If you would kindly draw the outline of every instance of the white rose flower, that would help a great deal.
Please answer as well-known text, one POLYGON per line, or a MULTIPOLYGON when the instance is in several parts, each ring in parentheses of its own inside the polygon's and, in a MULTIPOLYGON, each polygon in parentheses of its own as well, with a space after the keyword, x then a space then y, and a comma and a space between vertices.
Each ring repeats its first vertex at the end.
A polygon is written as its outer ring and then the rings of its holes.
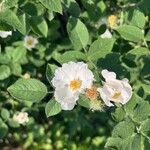
POLYGON ((99 36, 102 38, 112 38, 112 36, 111 32, 107 29, 106 30, 102 35, 99 36))
POLYGON ((23 124, 28 122, 29 121, 28 114, 27 112, 20 112, 18 113, 13 116, 13 120, 19 123, 19 124, 23 124))
POLYGON ((10 35, 12 35, 12 31, 0 31, 0 36, 1 38, 5 38, 9 36, 10 35))
POLYGON ((31 36, 25 36, 24 41, 24 46, 29 50, 30 50, 36 47, 36 44, 38 44, 38 40, 35 38, 31 36))
POLYGON ((55 88, 55 91, 54 96, 56 100, 56 101, 60 103, 63 110, 71 110, 73 109, 75 105, 77 100, 78 100, 79 96, 80 93, 84 93, 85 89, 89 88, 91 87, 94 80, 94 76, 93 74, 88 68, 87 64, 80 62, 75 63, 75 62, 64 63, 61 68, 56 69, 54 78, 52 80, 52 84, 55 88))
POLYGON ((116 74, 114 72, 110 72, 107 70, 102 70, 102 76, 104 77, 105 81, 103 84, 103 87, 99 88, 98 87, 98 92, 99 92, 102 99, 106 105, 110 107, 110 106, 114 106, 111 102, 119 103, 124 104, 126 104, 130 99, 132 95, 132 88, 128 82, 128 80, 126 79, 120 80, 116 79, 116 74))

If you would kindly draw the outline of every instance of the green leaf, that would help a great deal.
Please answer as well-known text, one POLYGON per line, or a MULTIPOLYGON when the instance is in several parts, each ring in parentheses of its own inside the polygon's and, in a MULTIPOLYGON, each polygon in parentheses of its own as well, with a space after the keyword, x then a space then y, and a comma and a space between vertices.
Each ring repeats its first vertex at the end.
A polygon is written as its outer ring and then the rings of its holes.
POLYGON ((149 30, 146 35, 145 38, 146 41, 150 41, 150 30, 149 30))
POLYGON ((9 126, 13 128, 17 128, 20 127, 20 124, 12 119, 9 119, 8 122, 9 126))
POLYGON ((1 110, 1 117, 5 120, 7 121, 9 119, 10 115, 9 111, 7 109, 3 108, 1 110))
POLYGON ((94 41, 90 47, 88 53, 88 58, 91 60, 97 60, 97 59, 105 57, 106 55, 110 53, 113 47, 115 40, 112 38, 108 39, 98 38, 98 40, 94 41))
POLYGON ((6 124, 0 119, 0 139, 1 139, 6 136, 7 132, 8 132, 8 128, 6 124))
POLYGON ((144 146, 143 143, 143 139, 141 135, 133 133, 135 134, 131 135, 129 135, 131 136, 124 139, 118 137, 114 138, 115 137, 108 138, 107 142, 105 146, 105 148, 112 150, 143 150, 144 146))
POLYGON ((137 47, 139 48, 135 48, 129 51, 127 54, 131 54, 137 56, 135 57, 139 57, 143 55, 150 55, 150 52, 148 48, 142 47, 137 47))
POLYGON ((145 84, 141 84, 141 85, 144 90, 144 92, 150 95, 150 86, 145 84))
POLYGON ((61 56, 59 60, 59 62, 63 63, 61 64, 66 63, 70 61, 75 61, 86 60, 86 55, 83 53, 79 51, 68 51, 66 52, 62 55, 61 56))
POLYGON ((83 95, 80 95, 80 97, 78 101, 77 101, 79 105, 84 106, 82 107, 90 108, 90 100, 83 95))
POLYGON ((71 18, 70 18, 67 24, 67 31, 69 35, 69 37, 72 43, 75 50, 82 50, 80 49, 85 48, 88 43, 89 39, 89 35, 88 31, 86 27, 79 19, 73 17, 71 18))
POLYGON ((62 14, 62 9, 61 0, 39 0, 42 4, 42 5, 51 11, 57 12, 62 14))
POLYGON ((1 11, 0 14, 1 18, 0 16, 0 23, 3 22, 11 26, 15 29, 16 29, 23 34, 25 34, 25 30, 23 26, 18 18, 14 12, 8 9, 5 9, 5 11, 1 11))
POLYGON ((61 112, 61 107, 59 103, 54 99, 51 100, 46 104, 45 111, 47 117, 53 116, 61 112))
POLYGON ((125 116, 125 112, 122 107, 119 107, 114 110, 116 111, 111 114, 113 119, 118 122, 122 121, 123 120, 125 116))
POLYGON ((15 64, 15 62, 20 63, 21 63, 23 58, 26 57, 27 50, 25 50, 27 49, 21 46, 18 47, 14 49, 13 49, 12 54, 11 58, 12 56, 12 60, 15 64))
POLYGON ((7 78, 11 75, 11 72, 9 67, 5 65, 1 65, 0 68, 0 80, 3 80, 7 78))
POLYGON ((138 122, 140 122, 148 118, 149 115, 150 117, 150 107, 149 102, 145 101, 141 101, 143 102, 140 102, 134 111, 133 115, 133 119, 138 122))
POLYGON ((9 93, 10 93, 12 97, 16 98, 17 100, 26 101, 38 102, 43 99, 46 95, 47 93, 47 89, 45 85, 41 82, 39 80, 33 79, 20 79, 17 81, 7 89, 9 93))
POLYGON ((128 16, 129 24, 135 26, 136 26, 142 29, 143 28, 144 28, 146 20, 146 18, 144 14, 144 12, 143 14, 140 10, 136 9, 133 9, 129 11, 128 16))
POLYGON ((63 3, 66 8, 66 9, 70 14, 71 15, 74 17, 78 17, 79 16, 81 11, 79 6, 77 2, 74 0, 63 0, 63 3))
POLYGON ((150 136, 150 119, 146 119, 148 120, 143 121, 140 127, 140 131, 141 131, 145 134, 149 136, 150 136))
POLYGON ((103 11, 104 13, 105 8, 103 7, 105 7, 102 3, 102 1, 87 0, 82 0, 82 1, 84 8, 88 11, 86 12, 88 16, 85 16, 90 20, 88 21, 94 22, 98 22, 102 16, 103 11))
POLYGON ((130 101, 124 105, 125 112, 130 115, 132 115, 134 111, 134 109, 136 106, 141 100, 141 99, 138 95, 134 94, 133 95, 130 101))
POLYGON ((20 76, 22 73, 22 69, 20 64, 16 63, 11 63, 10 65, 11 71, 13 75, 20 76))
POLYGON ((107 139, 107 143, 105 144, 105 148, 107 148, 109 150, 109 149, 112 150, 120 150, 121 146, 121 143, 122 139, 118 137, 119 138, 111 138, 113 137, 107 139))
POLYGON ((131 141, 131 143, 130 150, 140 150, 144 149, 143 140, 142 136, 138 134, 135 134, 131 141))
POLYGON ((116 30, 118 31, 122 38, 125 38, 123 39, 131 41, 135 42, 139 42, 144 39, 144 34, 141 29, 140 29, 137 27, 129 25, 121 25, 123 26, 119 26, 116 30))
POLYGON ((29 19, 30 17, 25 13, 21 13, 18 17, 23 27, 27 34, 28 33, 29 33, 31 29, 30 28, 29 19))
POLYGON ((16 6, 18 2, 18 0, 12 0, 14 1, 11 0, 6 0, 8 1, 5 1, 4 5, 5 3, 6 7, 11 8, 16 6))
POLYGON ((42 36, 47 37, 48 31, 48 26, 46 20, 42 17, 44 16, 34 16, 36 17, 31 17, 30 20, 31 27, 33 31, 37 34, 42 36))
POLYGON ((21 45, 17 45, 17 47, 13 48, 15 47, 6 47, 6 54, 2 56, 6 56, 2 59, 7 58, 8 58, 8 60, 14 63, 24 64, 26 59, 26 55, 27 51, 25 47, 23 47, 23 42, 21 43, 17 43, 22 45, 20 46, 21 45))
POLYGON ((33 56, 35 55, 28 55, 28 58, 32 64, 33 64, 37 67, 40 67, 45 64, 45 60, 44 59, 40 59, 33 56))
POLYGON ((132 135, 134 132, 135 127, 133 123, 128 121, 123 121, 121 122, 115 126, 113 131, 112 134, 113 137, 119 137, 123 139, 124 139, 132 135))
POLYGON ((48 64, 46 70, 46 75, 47 79, 51 85, 51 81, 54 76, 54 74, 55 70, 59 67, 57 66, 52 64, 48 64))
POLYGON ((10 59, 6 54, 0 53, 0 64, 9 64, 9 63, 11 60, 10 59))

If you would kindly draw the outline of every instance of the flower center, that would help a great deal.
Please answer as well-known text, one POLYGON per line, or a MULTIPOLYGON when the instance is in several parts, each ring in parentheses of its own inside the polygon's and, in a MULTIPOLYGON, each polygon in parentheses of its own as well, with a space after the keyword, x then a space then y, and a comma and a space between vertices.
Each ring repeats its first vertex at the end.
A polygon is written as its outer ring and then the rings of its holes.
POLYGON ((69 83, 71 84, 69 85, 72 91, 73 90, 74 91, 79 89, 81 86, 81 81, 79 80, 73 80, 69 83))
POLYGON ((85 94, 87 98, 91 99, 92 100, 96 99, 98 94, 97 89, 96 87, 92 87, 91 89, 87 89, 85 94))
POLYGON ((108 22, 110 25, 111 26, 115 26, 117 23, 117 17, 114 15, 110 15, 108 18, 108 22))
POLYGON ((113 99, 117 99, 121 96, 121 92, 119 91, 115 91, 112 97, 113 99))
POLYGON ((31 45, 29 46, 33 45, 33 40, 32 39, 28 39, 27 41, 27 45, 31 45))

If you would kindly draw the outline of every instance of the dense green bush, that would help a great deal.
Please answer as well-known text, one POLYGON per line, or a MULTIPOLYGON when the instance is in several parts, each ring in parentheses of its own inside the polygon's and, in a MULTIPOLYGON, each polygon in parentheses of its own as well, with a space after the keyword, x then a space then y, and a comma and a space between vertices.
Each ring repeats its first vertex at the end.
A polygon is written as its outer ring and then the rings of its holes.
POLYGON ((0 150, 5 148, 12 149, 16 147, 21 149, 34 150, 111 150, 150 150, 150 49, 150 1, 148 0, 52 0, 0 0, 0 59, 0 150), (68 111, 62 110, 60 103, 55 100, 54 91, 51 81, 56 74, 55 70, 69 61, 86 63, 94 75, 95 79, 95 86, 100 87, 104 83, 104 79, 101 75, 101 71, 105 69, 115 72, 119 81, 124 78, 128 79, 133 91, 132 98, 126 104, 115 103, 114 107, 107 107, 100 96, 95 100, 90 99, 82 93, 74 109, 68 111), (18 120, 23 117, 26 121, 18 120))

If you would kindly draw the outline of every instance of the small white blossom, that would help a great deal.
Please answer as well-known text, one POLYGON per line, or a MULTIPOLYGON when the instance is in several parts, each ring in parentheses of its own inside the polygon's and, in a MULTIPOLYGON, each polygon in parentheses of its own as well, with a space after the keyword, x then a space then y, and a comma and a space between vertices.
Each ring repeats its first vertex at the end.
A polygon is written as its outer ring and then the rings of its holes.
POLYGON ((98 26, 99 28, 102 24, 103 25, 107 23, 107 18, 105 17, 101 17, 99 21, 98 22, 98 26))
POLYGON ((102 70, 102 76, 104 77, 105 81, 103 84, 103 87, 99 88, 98 87, 98 92, 99 92, 102 99, 106 105, 110 107, 110 106, 114 106, 112 102, 118 103, 125 104, 129 101, 132 95, 132 88, 128 82, 128 80, 126 79, 120 80, 116 79, 116 74, 114 72, 110 72, 107 70, 102 70))
POLYGON ((15 121, 19 123, 19 124, 23 124, 28 122, 29 121, 28 114, 27 112, 20 112, 16 114, 14 114, 13 119, 15 121))
POLYGON ((22 77, 25 79, 29 79, 30 78, 30 74, 29 73, 25 73, 22 77))
POLYGON ((12 31, 0 31, 0 36, 1 38, 5 38, 9 36, 10 35, 12 35, 12 31))
POLYGON ((112 38, 112 36, 111 32, 107 29, 106 30, 102 35, 99 36, 102 38, 112 38))
POLYGON ((52 84, 55 88, 55 91, 54 96, 56 100, 56 101, 60 103, 63 110, 72 110, 74 107, 76 103, 76 102, 79 98, 79 94, 85 92, 86 89, 91 87, 94 80, 94 76, 93 74, 88 68, 87 64, 80 62, 75 63, 75 62, 64 63, 61 68, 56 69, 54 78, 52 80, 52 84))
POLYGON ((24 46, 29 50, 33 49, 34 48, 35 48, 38 43, 38 40, 35 38, 31 36, 25 36, 24 41, 24 46))

